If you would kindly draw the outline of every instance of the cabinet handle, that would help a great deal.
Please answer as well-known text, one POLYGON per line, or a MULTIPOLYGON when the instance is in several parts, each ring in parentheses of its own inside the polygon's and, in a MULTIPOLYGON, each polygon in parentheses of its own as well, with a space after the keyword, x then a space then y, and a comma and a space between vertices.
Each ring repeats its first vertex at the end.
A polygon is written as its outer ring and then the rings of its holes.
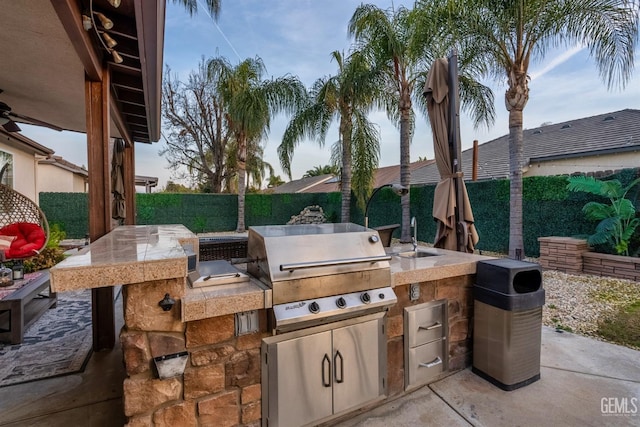
POLYGON ((435 329, 442 326, 443 325, 439 322, 435 322, 435 323, 429 326, 419 326, 418 329, 431 330, 435 329))
POLYGON ((324 387, 331 387, 331 361, 327 354, 325 353, 322 363, 322 382, 324 387), (328 368, 326 370, 325 368, 325 364, 326 364, 328 368), (326 377, 325 373, 329 373, 326 377), (328 379, 327 381, 327 377, 328 375, 328 379))
POLYGON ((335 379, 336 383, 342 383, 344 380, 344 364, 343 357, 339 351, 336 351, 334 358, 335 379), (340 376, 338 379, 338 374, 337 370, 338 366, 338 358, 340 362, 340 376))
POLYGON ((442 364, 442 360, 439 356, 430 362, 423 363, 419 363, 419 366, 422 367, 429 368, 442 364))

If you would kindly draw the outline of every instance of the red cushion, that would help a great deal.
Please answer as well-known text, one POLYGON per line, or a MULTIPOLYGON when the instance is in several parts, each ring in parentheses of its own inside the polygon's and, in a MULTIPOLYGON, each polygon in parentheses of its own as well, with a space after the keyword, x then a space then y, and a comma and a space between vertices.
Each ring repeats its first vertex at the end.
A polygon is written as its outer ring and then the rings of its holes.
POLYGON ((46 236, 44 231, 38 224, 30 223, 14 223, 0 228, 0 235, 17 236, 11 244, 9 249, 5 251, 5 259, 23 258, 36 255, 43 247, 46 241, 46 236))

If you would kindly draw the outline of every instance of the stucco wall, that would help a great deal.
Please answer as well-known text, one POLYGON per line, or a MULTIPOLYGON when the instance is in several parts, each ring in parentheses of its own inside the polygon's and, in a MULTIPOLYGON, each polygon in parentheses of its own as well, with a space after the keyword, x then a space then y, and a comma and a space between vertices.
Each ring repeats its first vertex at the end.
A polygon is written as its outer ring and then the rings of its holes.
POLYGON ((0 150, 13 155, 13 188, 38 204, 38 202, 36 187, 36 160, 34 155, 23 152, 3 144, 0 144, 0 150))
POLYGON ((69 171, 56 166, 45 164, 39 165, 38 178, 38 192, 85 192, 85 182, 84 178, 69 171))
POLYGON ((530 163, 524 175, 525 177, 538 176, 566 175, 576 173, 581 173, 611 171, 616 171, 628 168, 636 168, 640 163, 640 151, 635 152, 617 153, 604 155, 572 158, 558 160, 530 163))

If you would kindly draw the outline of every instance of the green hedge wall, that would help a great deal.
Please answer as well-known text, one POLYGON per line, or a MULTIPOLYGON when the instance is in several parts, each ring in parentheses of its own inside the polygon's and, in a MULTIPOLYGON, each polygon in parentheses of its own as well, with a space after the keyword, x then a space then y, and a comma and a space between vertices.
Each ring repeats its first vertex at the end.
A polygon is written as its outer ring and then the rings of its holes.
POLYGON ((56 223, 60 230, 66 233, 67 238, 84 238, 88 233, 88 193, 39 193, 39 204, 46 216, 50 227, 56 223))
MULTIPOLYGON (((593 233, 596 224, 586 221, 581 210, 583 205, 594 198, 586 193, 575 193, 566 191, 567 177, 526 177, 523 182, 524 238, 526 256, 539 256, 538 236, 583 236, 593 233)), ((136 195, 137 211, 137 224, 183 224, 193 232, 228 231, 235 229, 237 222, 237 196, 224 194, 140 193, 136 195)), ((480 238, 477 248, 482 251, 507 252, 509 235, 509 180, 499 180, 467 183, 467 188, 480 238)), ((247 227, 254 225, 283 224, 307 206, 318 205, 322 207, 330 222, 340 222, 341 193, 278 194, 246 194, 245 221, 247 227)), ((83 238, 88 232, 88 206, 86 193, 40 193, 40 205, 51 224, 57 224, 71 238, 83 238)), ((437 228, 431 215, 435 185, 411 187, 411 215, 417 218, 419 241, 432 242, 437 228)), ((388 188, 382 188, 371 201, 368 214, 370 227, 401 223, 400 197, 388 188)), ((605 179, 618 178, 625 185, 638 176, 638 169, 623 171, 605 179)), ((353 201, 351 208, 351 221, 364 224, 364 212, 353 201)), ((637 204, 640 188, 628 196, 637 204)), ((393 237, 401 236, 398 228, 393 237)))

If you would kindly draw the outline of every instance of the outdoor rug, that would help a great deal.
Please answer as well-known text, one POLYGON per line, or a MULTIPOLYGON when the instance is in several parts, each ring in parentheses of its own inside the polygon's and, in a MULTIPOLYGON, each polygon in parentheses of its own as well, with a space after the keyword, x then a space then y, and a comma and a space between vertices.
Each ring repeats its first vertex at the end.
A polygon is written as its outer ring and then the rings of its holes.
POLYGON ((0 387, 70 374, 83 371, 92 349, 91 304, 91 290, 58 293, 57 307, 49 309, 33 324, 25 332, 23 343, 14 345, 0 343, 0 387))

